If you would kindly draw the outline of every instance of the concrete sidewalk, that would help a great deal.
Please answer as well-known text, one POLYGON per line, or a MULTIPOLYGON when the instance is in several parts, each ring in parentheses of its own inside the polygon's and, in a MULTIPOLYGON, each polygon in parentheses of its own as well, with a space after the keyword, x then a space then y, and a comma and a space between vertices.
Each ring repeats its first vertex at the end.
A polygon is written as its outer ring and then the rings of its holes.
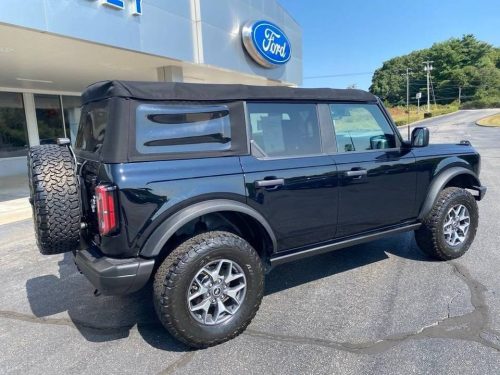
POLYGON ((28 196, 23 198, 21 198, 0 202, 0 225, 8 224, 11 223, 27 219, 32 217, 32 211, 28 196))
POLYGON ((32 214, 31 206, 28 199, 29 195, 28 178, 26 173, 21 175, 7 176, 0 177, 0 225, 7 224, 31 218, 32 214))

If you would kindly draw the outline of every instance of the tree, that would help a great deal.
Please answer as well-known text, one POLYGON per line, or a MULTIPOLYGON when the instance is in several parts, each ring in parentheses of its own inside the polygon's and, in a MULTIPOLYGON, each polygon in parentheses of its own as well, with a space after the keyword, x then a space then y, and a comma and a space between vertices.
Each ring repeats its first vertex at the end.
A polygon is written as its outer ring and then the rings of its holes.
POLYGON ((500 81, 500 49, 478 40, 472 35, 465 35, 461 38, 453 38, 441 43, 436 43, 430 48, 414 51, 407 55, 395 57, 383 63, 382 67, 376 70, 372 78, 371 92, 393 105, 400 105, 406 103, 406 80, 404 74, 407 67, 413 70, 410 81, 410 97, 414 97, 417 92, 425 92, 426 86, 426 74, 423 69, 423 62, 427 60, 433 61, 432 79, 437 100, 441 103, 448 103, 458 98, 458 89, 462 88, 462 95, 467 98, 476 99, 487 97, 499 99, 500 81))

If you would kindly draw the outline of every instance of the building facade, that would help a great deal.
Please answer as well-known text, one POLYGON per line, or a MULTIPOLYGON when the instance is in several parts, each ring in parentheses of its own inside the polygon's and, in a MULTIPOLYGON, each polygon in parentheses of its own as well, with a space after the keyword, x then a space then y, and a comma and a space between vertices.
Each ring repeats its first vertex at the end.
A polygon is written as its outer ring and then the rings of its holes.
POLYGON ((300 27, 276 0, 24 0, 5 3, 0 12, 0 177, 26 173, 26 155, 28 146, 52 142, 57 137, 74 138, 80 115, 80 94, 85 87, 94 82, 109 79, 211 83, 239 83, 261 85, 300 85, 302 80, 302 39, 300 27))

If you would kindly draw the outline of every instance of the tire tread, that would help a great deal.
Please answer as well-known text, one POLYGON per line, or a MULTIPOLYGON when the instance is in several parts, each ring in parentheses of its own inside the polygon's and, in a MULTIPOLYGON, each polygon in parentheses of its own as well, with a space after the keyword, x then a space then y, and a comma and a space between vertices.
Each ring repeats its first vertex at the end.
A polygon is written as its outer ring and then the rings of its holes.
POLYGON ((81 220, 79 191, 76 177, 74 160, 69 150, 65 147, 57 145, 42 145, 29 148, 28 167, 30 190, 30 201, 33 209, 36 239, 39 250, 43 255, 57 254, 75 250, 78 246, 81 220))
MULTIPOLYGON (((187 240, 181 244, 170 253, 158 269, 156 273, 153 285, 154 303, 157 314, 161 322, 168 331, 173 337, 189 346, 197 348, 204 348, 216 345, 229 340, 237 336, 243 332, 254 317, 258 310, 262 299, 262 292, 260 292, 255 304, 251 308, 251 315, 248 319, 227 335, 210 341, 200 341, 181 328, 179 323, 171 309, 170 298, 171 291, 182 277, 190 261, 197 257, 204 256, 204 253, 215 246, 222 245, 233 246, 236 251, 241 251, 245 252, 247 256, 254 258, 254 263, 259 265, 258 275, 263 275, 264 271, 260 258, 254 249, 244 240, 233 233, 221 231, 212 231, 197 235, 187 240)), ((259 291, 263 290, 264 278, 261 276, 259 291)))
MULTIPOLYGON (((439 229, 442 224, 441 219, 449 202, 458 199, 464 199, 468 201, 477 215, 478 208, 475 199, 467 190, 456 187, 449 187, 441 191, 432 209, 423 221, 421 227, 415 231, 415 238, 418 245, 421 250, 428 255, 436 259, 443 260, 450 260, 458 258, 467 251, 468 246, 462 251, 452 255, 445 252, 440 243, 440 236, 439 229)), ((471 220, 471 227, 469 230, 470 241, 472 241, 477 229, 477 221, 471 220)))

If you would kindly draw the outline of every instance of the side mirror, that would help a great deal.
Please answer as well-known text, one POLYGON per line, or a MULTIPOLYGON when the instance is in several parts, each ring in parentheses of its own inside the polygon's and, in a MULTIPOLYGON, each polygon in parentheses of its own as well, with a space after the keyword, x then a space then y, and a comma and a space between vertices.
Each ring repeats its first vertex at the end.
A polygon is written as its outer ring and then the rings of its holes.
POLYGON ((429 145, 429 139, 430 135, 429 130, 427 127, 417 127, 412 131, 411 138, 411 146, 414 147, 425 147, 429 145))

